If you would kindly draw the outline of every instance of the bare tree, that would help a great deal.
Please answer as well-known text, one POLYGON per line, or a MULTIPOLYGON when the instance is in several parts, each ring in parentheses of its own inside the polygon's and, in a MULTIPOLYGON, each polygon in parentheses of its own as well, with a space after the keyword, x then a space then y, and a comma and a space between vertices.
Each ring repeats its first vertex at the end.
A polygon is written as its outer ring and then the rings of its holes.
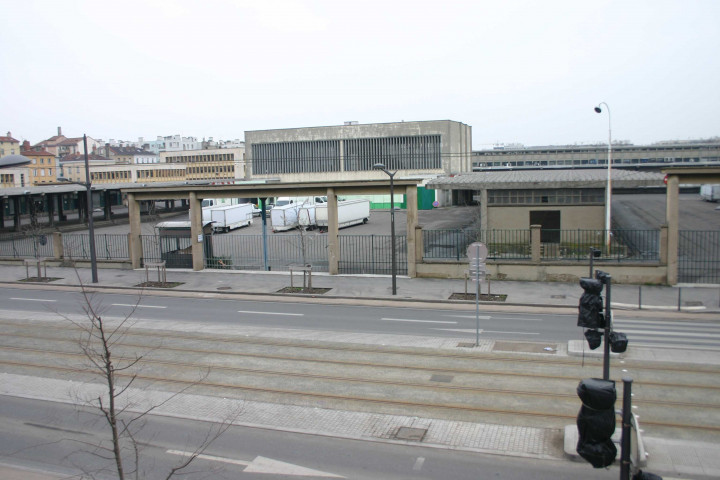
MULTIPOLYGON (((81 330, 79 346, 90 365, 90 369, 103 379, 105 387, 104 394, 91 401, 91 405, 99 410, 110 429, 110 443, 86 444, 96 456, 112 462, 119 480, 142 478, 142 453, 137 437, 143 426, 147 416, 190 388, 199 384, 207 378, 209 371, 203 373, 197 381, 172 394, 163 401, 143 410, 139 413, 129 411, 129 402, 122 400, 138 377, 138 371, 144 358, 151 350, 142 354, 116 354, 134 324, 131 319, 143 295, 139 296, 130 314, 117 321, 106 321, 103 317, 103 306, 93 293, 86 289, 77 275, 81 285, 82 307, 87 320, 75 320, 66 315, 61 315, 81 330)), ((170 478, 184 470, 218 438, 227 430, 240 412, 232 412, 220 423, 210 428, 204 438, 191 454, 186 457, 168 472, 166 479, 170 478)), ((86 472, 93 478, 93 472, 86 472)))

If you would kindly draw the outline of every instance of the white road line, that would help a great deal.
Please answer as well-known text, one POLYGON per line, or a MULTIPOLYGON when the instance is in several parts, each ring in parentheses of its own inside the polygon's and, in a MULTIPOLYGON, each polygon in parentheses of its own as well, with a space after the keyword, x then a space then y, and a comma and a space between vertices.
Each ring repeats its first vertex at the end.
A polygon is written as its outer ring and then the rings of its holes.
POLYGON ((146 305, 126 304, 110 304, 113 306, 125 306, 129 307, 146 308, 153 308, 164 309, 168 307, 166 306, 160 306, 146 305))
POLYGON ((689 350, 706 351, 720 351, 720 346, 707 346, 691 345, 681 344, 659 343, 637 343, 633 342, 632 345, 639 347, 645 347, 675 349, 689 350))
POLYGON ((520 332, 500 331, 495 331, 485 330, 482 332, 487 333, 505 334, 524 335, 538 335, 541 333, 527 332, 520 332))
MULTIPOLYGON (((246 466, 250 465, 251 462, 248 462, 234 459, 203 454, 198 454, 195 458, 225 463, 246 466)), ((187 452, 176 450, 167 450, 167 453, 174 455, 182 456, 186 457, 190 457, 195 454, 191 452, 187 452)))
POLYGON ((304 316, 304 314, 300 313, 294 313, 274 312, 270 312, 250 311, 238 311, 238 313, 258 314, 259 315, 274 315, 295 316, 304 316))
POLYGON ((425 461, 425 458, 423 457, 418 457, 415 462, 413 468, 414 471, 420 471, 422 468, 425 461))
POLYGON ((382 321, 393 321, 400 322, 423 323, 446 324, 456 324, 459 322, 453 321, 441 321, 423 320, 409 319, 387 318, 381 318, 382 321))
POLYGON ((702 333, 697 333, 682 331, 664 331, 642 330, 631 330, 623 329, 622 333, 644 335, 661 336, 684 337, 720 338, 720 334, 702 333))
POLYGON ((39 299, 27 298, 11 297, 10 300, 30 301, 43 302, 55 302, 58 300, 48 299, 39 299))
POLYGON ((698 344, 718 345, 719 341, 716 339, 711 339, 685 338, 681 335, 672 335, 676 338, 669 338, 661 336, 660 337, 649 335, 636 334, 628 336, 630 342, 645 341, 660 343, 668 342, 669 343, 676 343, 680 341, 691 342, 698 344))
POLYGON ((637 320, 617 319, 613 318, 613 324, 615 325, 619 324, 624 325, 629 324, 633 324, 637 326, 670 326, 693 327, 697 327, 713 329, 720 329, 720 324, 693 322, 680 322, 666 321, 644 320, 637 320))
POLYGON ((459 318, 463 318, 474 319, 478 318, 482 320, 489 320, 493 317, 489 316, 485 316, 481 315, 477 317, 474 315, 453 315, 448 314, 442 316, 444 317, 459 318))
MULTIPOLYGON (((643 309, 662 310, 677 310, 677 305, 673 306, 662 306, 642 305, 643 309)), ((636 304, 631 304, 611 302, 611 306, 615 307, 624 308, 636 308, 639 306, 636 304)), ((681 310, 688 310, 695 311, 704 310, 707 308, 704 306, 681 306, 681 310)))

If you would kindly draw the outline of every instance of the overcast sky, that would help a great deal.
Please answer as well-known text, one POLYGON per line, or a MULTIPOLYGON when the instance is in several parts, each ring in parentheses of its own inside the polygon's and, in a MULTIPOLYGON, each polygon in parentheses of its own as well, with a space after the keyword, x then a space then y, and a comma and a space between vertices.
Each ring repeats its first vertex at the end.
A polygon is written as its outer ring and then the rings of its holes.
POLYGON ((364 123, 450 119, 472 125, 475 150, 501 143, 548 145, 607 142, 608 116, 592 111, 603 100, 611 107, 613 139, 645 144, 662 140, 706 138, 720 135, 720 0, 526 1, 498 0, 369 0, 162 0, 84 1, 0 0, 0 134, 35 143, 55 135, 60 125, 65 136, 131 140, 176 134, 219 139, 243 139, 246 130, 337 125, 349 120, 364 123))

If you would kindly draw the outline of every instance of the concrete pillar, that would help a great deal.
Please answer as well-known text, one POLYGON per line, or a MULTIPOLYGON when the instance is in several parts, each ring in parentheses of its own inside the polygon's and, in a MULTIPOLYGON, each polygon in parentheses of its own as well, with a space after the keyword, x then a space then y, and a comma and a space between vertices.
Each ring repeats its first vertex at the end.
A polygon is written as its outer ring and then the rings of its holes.
POLYGON ((489 227, 488 214, 488 190, 483 188, 480 192, 480 223, 482 231, 488 231, 489 227))
POLYGON ((668 226, 665 224, 660 227, 659 250, 659 261, 661 265, 667 265, 668 259, 668 226))
POLYGON ((60 194, 57 199, 58 203, 57 206, 58 216, 58 220, 59 222, 63 222, 67 220, 67 217, 64 212, 63 201, 63 200, 65 196, 64 194, 60 194))
POLYGON ((678 204, 679 198, 679 177, 675 175, 668 175, 666 199, 666 224, 668 228, 667 251, 667 283, 674 286, 678 281, 678 260, 679 238, 679 208, 678 204))
POLYGON ((408 276, 412 278, 417 276, 415 257, 414 253, 415 251, 416 239, 414 234, 418 221, 417 192, 417 185, 406 186, 406 204, 407 208, 406 212, 407 222, 406 232, 407 252, 407 268, 408 276))
POLYGON ((414 254, 416 267, 418 264, 423 263, 424 245, 423 234, 421 225, 416 225, 415 230, 415 250, 414 254))
POLYGON ((22 198, 16 195, 13 199, 14 212, 13 219, 14 231, 20 231, 21 221, 21 208, 20 203, 22 198))
POLYGON ((193 270, 198 271, 204 269, 204 253, 203 244, 204 240, 202 224, 202 199, 197 197, 196 192, 190 192, 189 198, 190 208, 191 236, 191 245, 193 270))
POLYGON ((531 256, 532 262, 536 263, 540 263, 541 259, 541 225, 530 225, 531 243, 531 256))
POLYGON ((141 229, 140 204, 133 193, 127 193, 127 200, 130 230, 129 237, 129 252, 132 268, 136 269, 142 267, 142 248, 141 229))
POLYGON ((64 254, 63 237, 61 232, 53 232, 53 256, 55 260, 61 260, 64 258, 64 254))
POLYGON ((337 197, 334 192, 334 188, 328 188, 327 191, 328 228, 328 270, 330 275, 337 275, 339 271, 339 264, 340 252, 338 234, 338 206, 337 197))
POLYGON ((5 199, 4 197, 0 197, 0 229, 5 227, 4 226, 5 216, 4 214, 5 206, 5 199))

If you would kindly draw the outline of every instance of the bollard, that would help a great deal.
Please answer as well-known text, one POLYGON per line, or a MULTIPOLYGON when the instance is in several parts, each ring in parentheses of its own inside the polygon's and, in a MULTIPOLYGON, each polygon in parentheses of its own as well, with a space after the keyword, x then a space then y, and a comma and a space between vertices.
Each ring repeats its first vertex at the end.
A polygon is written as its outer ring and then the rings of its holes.
POLYGON ((622 414, 621 447, 620 480, 630 480, 631 448, 631 419, 632 415, 631 394, 632 384, 633 380, 629 378, 623 378, 623 407, 622 414))
POLYGON ((642 285, 639 285, 638 288, 638 309, 641 310, 642 310, 642 285))
POLYGON ((677 310, 678 312, 681 311, 681 307, 682 301, 681 302, 682 294, 682 287, 679 287, 678 290, 678 299, 677 310))

